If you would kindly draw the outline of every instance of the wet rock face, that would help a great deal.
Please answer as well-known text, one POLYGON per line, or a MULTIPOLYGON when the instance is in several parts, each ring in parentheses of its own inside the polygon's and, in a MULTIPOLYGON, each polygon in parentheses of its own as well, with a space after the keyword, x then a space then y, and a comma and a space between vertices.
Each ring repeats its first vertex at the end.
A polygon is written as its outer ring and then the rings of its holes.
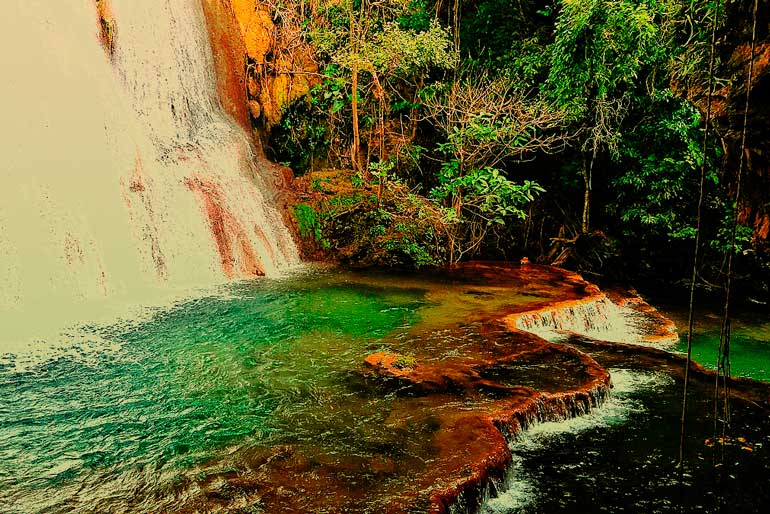
POLYGON ((116 32, 116 26, 113 14, 109 4, 109 0, 94 0, 98 19, 99 35, 100 42, 109 56, 113 55, 116 32))
MULTIPOLYGON (((260 0, 203 0, 204 4, 213 4, 208 10, 220 12, 219 16, 235 18, 238 29, 237 34, 229 34, 229 38, 239 40, 227 42, 228 46, 239 49, 244 66, 237 70, 244 70, 245 77, 242 89, 248 97, 243 106, 257 126, 268 128, 280 121, 283 108, 293 101, 306 95, 316 80, 317 67, 312 49, 301 36, 302 22, 298 0, 289 0, 279 12, 277 5, 260 0)), ((313 9, 308 5, 303 9, 313 9)))
MULTIPOLYGON (((770 35, 767 30, 770 23, 770 3, 760 2, 760 18, 758 22, 757 42, 753 58, 754 64, 749 106, 746 145, 744 183, 742 194, 740 221, 753 228, 755 248, 770 256, 770 143, 766 135, 770 132, 770 35)), ((732 147, 732 151, 728 158, 729 169, 737 170, 739 166, 741 136, 751 54, 751 7, 754 2, 733 2, 728 10, 730 31, 738 31, 735 35, 727 35, 726 41, 740 41, 734 48, 726 47, 726 52, 731 50, 722 74, 730 77, 730 84, 724 88, 723 96, 726 100, 724 109, 717 114, 717 123, 732 147)))
POLYGON ((246 53, 238 22, 233 12, 226 3, 221 0, 201 0, 209 33, 216 70, 217 82, 220 102, 227 113, 231 115, 242 127, 250 132, 251 128, 246 90, 246 53))

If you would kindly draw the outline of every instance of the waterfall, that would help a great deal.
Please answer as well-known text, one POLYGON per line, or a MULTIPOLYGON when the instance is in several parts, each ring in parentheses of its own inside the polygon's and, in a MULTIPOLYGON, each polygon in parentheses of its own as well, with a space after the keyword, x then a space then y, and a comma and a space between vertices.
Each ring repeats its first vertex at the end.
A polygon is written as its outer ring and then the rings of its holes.
POLYGON ((0 20, 0 65, 4 77, 0 84, 0 115, 3 124, 0 169, 0 316, 4 329, 19 320, 69 319, 72 305, 90 305, 107 297, 143 298, 148 291, 207 286, 231 279, 276 274, 298 262, 297 252, 273 200, 274 188, 267 166, 255 160, 255 149, 242 128, 223 111, 217 96, 213 57, 200 0, 110 0, 115 36, 112 56, 100 44, 99 20, 94 0, 6 0, 0 20))

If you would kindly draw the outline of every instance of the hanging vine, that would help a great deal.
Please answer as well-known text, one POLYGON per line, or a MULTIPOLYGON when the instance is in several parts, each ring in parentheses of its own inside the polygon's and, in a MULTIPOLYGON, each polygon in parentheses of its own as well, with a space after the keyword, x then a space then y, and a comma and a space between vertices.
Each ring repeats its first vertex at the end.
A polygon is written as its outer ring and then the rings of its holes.
POLYGON ((712 22, 708 76, 708 90, 705 123, 702 147, 704 156, 700 171, 699 191, 692 272, 690 286, 687 341, 687 348, 685 374, 681 417, 680 422, 680 438, 678 464, 680 471, 680 480, 684 472, 684 457, 686 442, 686 420, 688 404, 688 392, 692 354, 692 339, 694 319, 694 301, 700 250, 701 229, 703 212, 704 191, 707 162, 706 158, 712 118, 712 106, 715 80, 716 38, 717 29, 721 12, 722 2, 718 0, 712 22))
POLYGON ((758 0, 753 2, 751 38, 745 101, 739 150, 739 164, 736 179, 734 210, 731 229, 730 244, 727 250, 727 273, 725 285, 725 296, 722 325, 720 333, 714 395, 714 440, 717 440, 718 430, 721 423, 721 439, 723 443, 720 447, 719 462, 714 458, 714 464, 720 468, 720 477, 724 474, 725 443, 731 419, 729 379, 731 374, 730 362, 731 321, 730 312, 734 259, 739 218, 739 205, 742 189, 742 178, 745 165, 746 143, 748 124, 748 116, 753 85, 756 43, 758 0))

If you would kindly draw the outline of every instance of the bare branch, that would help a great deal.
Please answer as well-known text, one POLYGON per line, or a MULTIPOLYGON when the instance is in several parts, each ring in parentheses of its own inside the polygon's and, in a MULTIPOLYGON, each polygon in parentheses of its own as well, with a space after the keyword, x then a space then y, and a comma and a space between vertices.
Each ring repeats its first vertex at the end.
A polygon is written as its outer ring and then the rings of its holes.
POLYGON ((554 153, 563 149, 571 138, 564 129, 566 114, 543 100, 531 98, 527 93, 516 88, 511 81, 503 77, 492 78, 485 74, 467 77, 455 83, 441 94, 432 95, 424 100, 428 118, 445 133, 452 146, 456 158, 466 166, 474 167, 495 166, 507 159, 521 161, 533 159, 538 153, 554 153))

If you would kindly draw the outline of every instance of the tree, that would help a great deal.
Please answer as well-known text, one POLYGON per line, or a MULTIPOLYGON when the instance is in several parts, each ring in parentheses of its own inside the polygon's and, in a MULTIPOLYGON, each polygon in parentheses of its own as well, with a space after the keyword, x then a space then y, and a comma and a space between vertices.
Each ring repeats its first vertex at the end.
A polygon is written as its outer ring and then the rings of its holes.
POLYGON ((450 84, 437 88, 423 98, 429 117, 443 134, 444 142, 439 144, 439 149, 448 159, 441 167, 437 185, 431 192, 431 196, 447 205, 447 215, 455 229, 450 235, 450 262, 454 263, 466 254, 477 250, 490 230, 512 218, 524 219, 525 215, 522 206, 533 200, 535 195, 545 191, 536 182, 528 181, 518 184, 508 179, 500 167, 505 161, 520 161, 533 159, 538 153, 551 152, 563 147, 568 136, 558 129, 564 125, 564 113, 542 99, 531 99, 506 76, 489 77, 485 74, 469 74, 450 84))
MULTIPOLYGON (((420 2, 405 2, 401 0, 350 0, 346 5, 344 26, 342 22, 343 13, 333 3, 324 10, 310 36, 319 56, 324 62, 327 79, 318 90, 314 91, 315 96, 332 94, 327 87, 344 88, 343 102, 335 101, 331 107, 331 115, 344 111, 350 115, 351 153, 352 166, 364 175, 368 175, 372 156, 381 162, 388 159, 389 149, 385 141, 389 117, 395 107, 409 106, 414 109, 419 91, 424 86, 427 75, 453 69, 457 63, 457 53, 453 50, 451 34, 425 12, 427 6, 420 2)), ((416 114, 405 131, 412 135, 416 129, 416 114)), ((330 123, 335 123, 334 117, 330 116, 330 123)))
POLYGON ((663 2, 627 0, 561 0, 556 27, 556 38, 550 49, 551 68, 546 87, 549 94, 559 106, 570 113, 574 129, 579 136, 579 147, 583 156, 582 175, 584 186, 584 196, 581 228, 583 233, 588 233, 590 226, 591 196, 595 163, 599 154, 608 153, 615 157, 620 136, 620 128, 639 86, 641 72, 658 58, 661 46, 659 26, 656 21, 663 2))
MULTIPOLYGON (((620 233, 642 251, 655 246, 667 247, 681 251, 680 247, 672 247, 670 243, 694 237, 695 211, 690 207, 697 202, 698 188, 698 172, 704 159, 717 160, 717 155, 703 156, 701 117, 696 108, 690 103, 672 96, 670 92, 653 98, 634 130, 624 133, 618 148, 618 172, 612 177, 610 185, 616 199, 608 204, 608 210, 615 220, 614 224, 620 233)), ((709 164, 708 183, 716 184, 718 177, 709 164)))

